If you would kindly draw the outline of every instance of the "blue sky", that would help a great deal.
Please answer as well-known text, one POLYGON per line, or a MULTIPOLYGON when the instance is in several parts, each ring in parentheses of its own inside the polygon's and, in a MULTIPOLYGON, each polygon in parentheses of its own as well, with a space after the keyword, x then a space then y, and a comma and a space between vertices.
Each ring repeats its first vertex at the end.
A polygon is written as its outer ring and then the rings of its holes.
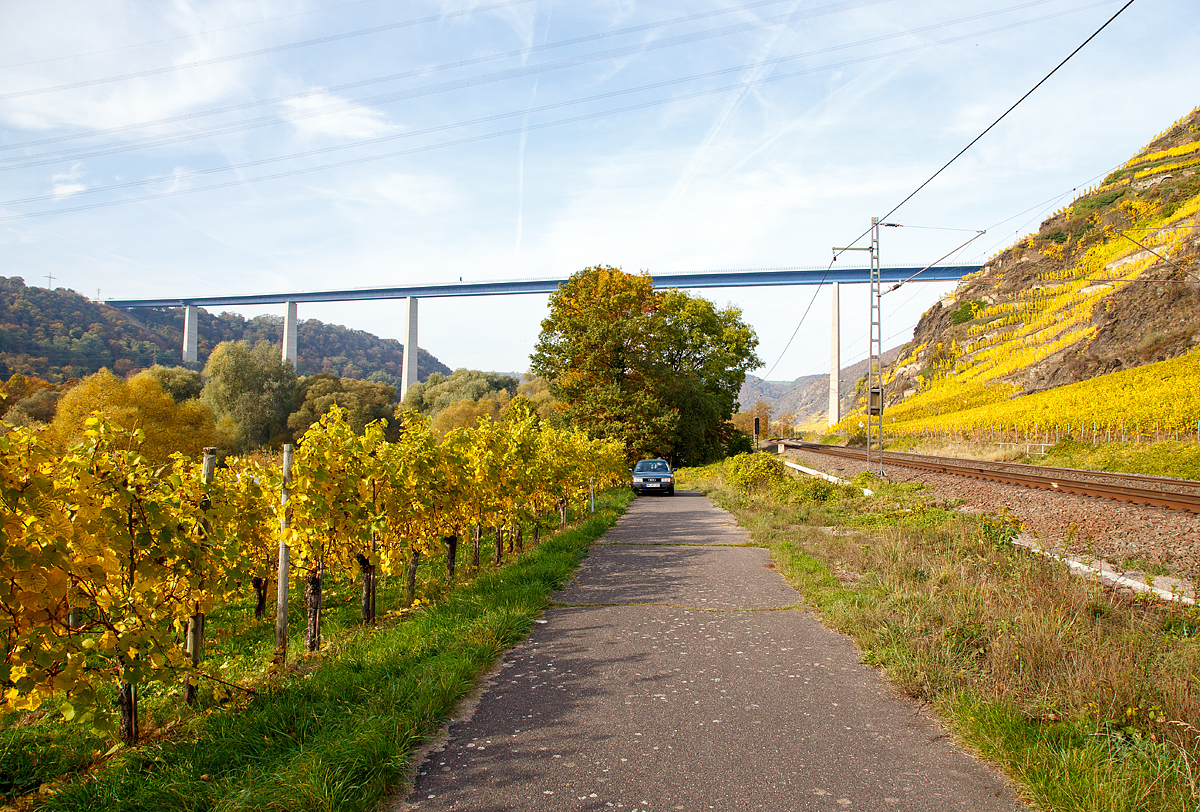
MULTIPOLYGON (((988 125, 1124 4, 1091 0, 873 0, 633 2, 629 0, 274 1, 6 0, 0 7, 0 244, 5 274, 108 298, 187 296, 564 276, 594 263, 654 271, 827 266, 833 247, 855 239, 988 125)), ((980 262, 1030 230, 1200 102, 1200 6, 1192 0, 1139 0, 988 136, 890 219, 905 225, 989 231, 955 258, 980 262)), ((524 371, 546 310, 545 296, 422 300, 419 343, 452 367, 524 371)), ((829 305, 822 290, 787 354, 784 347, 814 295, 813 287, 705 291, 718 304, 736 303, 759 333, 765 373, 778 380, 828 371, 829 305)), ((401 302, 301 305, 300 315, 401 338, 401 302)), ((925 264, 964 241, 962 231, 885 229, 881 251, 884 264, 925 264)), ((884 299, 884 343, 902 343, 924 310, 954 285, 909 285, 884 299)), ((842 291, 844 363, 866 354, 866 292, 858 285, 842 291)))

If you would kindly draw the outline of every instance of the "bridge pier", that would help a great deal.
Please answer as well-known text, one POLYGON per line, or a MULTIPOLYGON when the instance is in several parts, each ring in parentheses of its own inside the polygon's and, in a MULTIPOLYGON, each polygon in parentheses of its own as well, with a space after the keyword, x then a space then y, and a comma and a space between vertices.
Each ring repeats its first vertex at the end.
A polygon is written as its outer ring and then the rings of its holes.
POLYGON ((402 399, 410 386, 416 383, 418 379, 417 358, 418 340, 417 336, 418 298, 410 296, 405 299, 405 318, 402 369, 400 398, 402 399))
POLYGON ((286 305, 282 345, 282 359, 286 362, 291 362, 294 369, 297 364, 297 301, 288 301, 286 305))
POLYGON ((183 334, 182 361, 187 362, 194 362, 198 360, 198 306, 189 304, 185 306, 185 322, 183 334))
POLYGON ((840 321, 839 282, 834 281, 832 285, 832 314, 831 355, 829 381, 829 395, 828 424, 830 428, 840 422, 840 321))

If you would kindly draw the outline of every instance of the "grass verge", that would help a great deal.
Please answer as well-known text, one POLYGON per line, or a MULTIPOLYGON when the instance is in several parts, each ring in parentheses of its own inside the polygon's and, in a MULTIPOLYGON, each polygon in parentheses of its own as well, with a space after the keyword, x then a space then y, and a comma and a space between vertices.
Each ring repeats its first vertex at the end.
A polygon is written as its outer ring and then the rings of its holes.
MULTIPOLYGON (((550 593, 567 582, 592 543, 612 525, 633 496, 624 489, 597 495, 597 512, 570 529, 549 537, 499 569, 485 570, 469 583, 444 591, 438 600, 402 618, 393 617, 373 630, 355 627, 349 617, 354 600, 352 584, 332 604, 346 607, 340 622, 336 611, 330 612, 329 638, 336 640, 319 656, 299 661, 285 673, 256 686, 254 695, 213 706, 136 748, 120 752, 83 776, 51 784, 20 802, 39 810, 370 810, 404 778, 413 749, 432 733, 502 652, 524 638, 549 602, 550 593)), ((52 750, 74 748, 79 758, 95 744, 86 734, 58 725, 31 737, 22 726, 0 731, 0 753, 35 745, 26 762, 55 758, 52 750)), ((233 670, 253 668, 225 649, 233 670)), ((225 644, 248 645, 235 635, 225 644)), ((252 645, 249 659, 262 656, 252 645)))
POLYGON ((1003 516, 971 517, 932 503, 919 489, 872 482, 877 498, 855 497, 849 489, 817 487, 802 480, 779 480, 740 490, 729 482, 724 465, 681 472, 681 484, 702 488, 749 530, 755 542, 771 548, 778 568, 819 612, 827 624, 855 638, 865 662, 881 667, 904 693, 933 705, 963 742, 1003 768, 1042 810, 1162 810, 1196 812, 1200 747, 1200 610, 1140 600, 1070 576, 1063 566, 1010 545, 1015 523, 1003 516))

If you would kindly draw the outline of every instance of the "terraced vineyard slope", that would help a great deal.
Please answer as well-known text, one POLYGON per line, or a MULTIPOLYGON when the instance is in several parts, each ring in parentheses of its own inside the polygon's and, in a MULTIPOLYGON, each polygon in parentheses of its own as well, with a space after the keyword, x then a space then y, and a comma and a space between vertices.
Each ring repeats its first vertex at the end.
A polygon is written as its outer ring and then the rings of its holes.
MULTIPOLYGON (((1200 232, 1197 228, 1200 194, 1200 112, 1198 108, 1166 130, 1101 184, 1043 222, 1040 229, 996 256, 945 299, 925 313, 898 362, 885 368, 887 430, 901 434, 930 429, 1053 426, 1079 435, 1083 427, 1124 426, 1123 431, 1196 434, 1200 411, 1197 349, 1200 345, 1200 232), (1053 389, 1055 396, 1026 397, 1053 389)), ((857 426, 858 417, 850 417, 843 426, 857 426)))

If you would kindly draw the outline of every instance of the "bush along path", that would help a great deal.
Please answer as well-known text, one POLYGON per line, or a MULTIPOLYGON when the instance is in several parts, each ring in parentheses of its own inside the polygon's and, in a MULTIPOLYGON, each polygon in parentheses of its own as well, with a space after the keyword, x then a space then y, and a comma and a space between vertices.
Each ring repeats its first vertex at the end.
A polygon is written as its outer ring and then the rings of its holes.
MULTIPOLYGON (((633 496, 623 490, 597 494, 595 514, 583 513, 579 524, 542 539, 500 568, 482 570, 476 578, 405 614, 382 619, 378 628, 332 625, 325 630, 338 639, 321 654, 299 661, 251 691, 231 689, 230 706, 202 712, 184 724, 137 747, 120 751, 90 773, 60 782, 20 801, 19 806, 40 810, 247 809, 370 810, 404 778, 413 749, 432 733, 502 651, 525 637, 553 591, 566 584, 591 543, 609 528, 633 496)), ((341 601, 333 591, 329 601, 350 613, 358 607, 352 584, 341 601)), ((0 738, 0 758, 6 743, 0 738)))
POLYGON ((1023 789, 1023 794, 1041 810, 1197 810, 1200 775, 1200 610, 1138 597, 1072 576, 1064 566, 1011 544, 1021 527, 1008 513, 964 515, 916 483, 887 483, 864 474, 854 479, 876 495, 788 474, 778 459, 760 453, 679 474, 683 486, 699 487, 736 516, 757 543, 770 548, 780 570, 830 625, 854 638, 865 662, 881 667, 900 690, 933 706, 965 744, 1002 767, 1023 789))

